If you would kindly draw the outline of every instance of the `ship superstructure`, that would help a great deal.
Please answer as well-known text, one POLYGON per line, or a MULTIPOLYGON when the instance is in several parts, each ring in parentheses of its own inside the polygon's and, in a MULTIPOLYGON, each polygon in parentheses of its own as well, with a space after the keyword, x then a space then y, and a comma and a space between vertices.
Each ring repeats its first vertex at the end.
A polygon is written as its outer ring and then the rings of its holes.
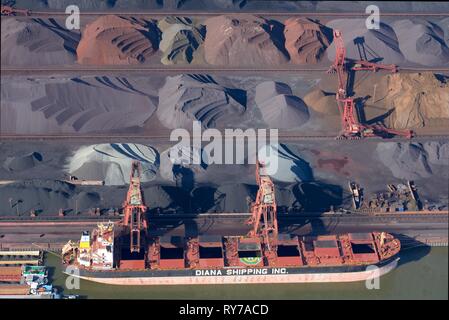
POLYGON ((114 223, 110 222, 106 223, 99 223, 96 228, 93 229, 92 233, 85 231, 82 234, 78 245, 70 240, 63 248, 62 251, 63 262, 66 264, 77 264, 82 267, 95 270, 111 270, 114 266, 114 242, 115 238, 114 233, 114 223))

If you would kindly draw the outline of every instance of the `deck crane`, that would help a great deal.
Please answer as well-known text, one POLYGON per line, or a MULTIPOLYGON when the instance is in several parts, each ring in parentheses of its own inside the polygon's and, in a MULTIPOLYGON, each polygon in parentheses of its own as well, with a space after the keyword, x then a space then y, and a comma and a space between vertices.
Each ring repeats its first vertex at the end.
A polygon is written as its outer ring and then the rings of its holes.
MULTIPOLYGON (((413 137, 414 133, 410 130, 401 131, 386 128, 377 124, 373 125, 361 124, 354 114, 354 98, 348 96, 347 90, 348 82, 348 77, 346 59, 346 50, 343 39, 342 34, 340 30, 335 29, 333 33, 336 53, 334 62, 327 73, 337 73, 338 79, 338 89, 336 94, 336 98, 341 117, 342 129, 339 139, 359 139, 365 137, 369 137, 378 136, 382 137, 403 136, 409 139, 413 137)), ((397 65, 390 65, 380 64, 363 60, 357 60, 351 68, 352 71, 367 70, 376 72, 379 70, 387 70, 394 73, 398 71, 397 65)))
POLYGON ((1 8, 1 15, 10 16, 15 16, 19 14, 26 16, 27 16, 31 15, 31 11, 27 9, 16 9, 10 6, 2 5, 1 8))
POLYGON ((255 201, 251 207, 251 216, 246 222, 252 227, 248 234, 249 237, 261 239, 263 254, 269 265, 273 265, 277 257, 278 228, 277 217, 277 206, 275 198, 275 188, 270 176, 262 173, 264 166, 257 159, 256 166, 256 180, 259 187, 255 201))
POLYGON ((140 162, 134 160, 131 167, 130 184, 126 199, 123 205, 124 211, 123 225, 129 228, 130 234, 130 252, 140 252, 141 248, 141 232, 147 230, 147 223, 145 217, 145 212, 148 210, 144 203, 140 185, 140 162))

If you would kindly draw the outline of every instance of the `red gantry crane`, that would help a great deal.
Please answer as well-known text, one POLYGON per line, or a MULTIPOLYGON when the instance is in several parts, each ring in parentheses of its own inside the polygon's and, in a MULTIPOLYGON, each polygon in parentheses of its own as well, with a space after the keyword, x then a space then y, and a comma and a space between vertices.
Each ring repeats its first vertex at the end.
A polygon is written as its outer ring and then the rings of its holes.
POLYGON ((131 253, 136 252, 140 252, 141 248, 141 230, 147 231, 147 223, 145 217, 145 213, 147 208, 144 204, 140 186, 140 162, 134 160, 132 163, 130 179, 130 184, 126 199, 123 205, 124 211, 123 225, 129 227, 130 233, 130 249, 131 253))
POLYGON ((15 16, 19 14, 26 16, 29 16, 31 13, 31 11, 26 9, 16 9, 10 6, 1 5, 1 15, 11 16, 15 16))
MULTIPOLYGON (((337 73, 338 79, 338 89, 336 94, 336 98, 341 117, 342 125, 342 132, 338 138, 343 139, 359 139, 365 137, 369 137, 378 136, 382 137, 403 136, 409 139, 414 136, 413 131, 409 130, 402 131, 389 129, 379 124, 369 125, 360 123, 354 114, 354 99, 347 94, 347 87, 348 77, 346 59, 346 50, 341 31, 335 29, 333 33, 336 53, 334 62, 327 73, 337 73)), ((387 70, 394 73, 398 71, 397 66, 380 64, 363 60, 356 60, 351 69, 352 71, 367 70, 376 72, 379 70, 387 70)))
POLYGON ((261 173, 261 169, 263 170, 264 166, 257 160, 256 165, 256 180, 259 187, 255 201, 251 207, 251 217, 246 222, 253 227, 248 234, 249 237, 260 238, 264 255, 270 265, 274 264, 277 257, 278 226, 277 219, 277 206, 275 198, 275 191, 274 184, 269 175, 263 174, 261 173))

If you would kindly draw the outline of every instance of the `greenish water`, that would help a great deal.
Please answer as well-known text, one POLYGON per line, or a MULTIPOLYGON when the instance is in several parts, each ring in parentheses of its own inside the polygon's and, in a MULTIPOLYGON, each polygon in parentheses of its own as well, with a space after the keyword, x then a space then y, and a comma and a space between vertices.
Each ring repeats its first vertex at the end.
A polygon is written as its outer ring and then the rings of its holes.
MULTIPOLYGON (((274 285, 270 284, 244 285, 160 286, 118 286, 104 285, 86 281, 81 281, 79 290, 64 290, 64 294, 76 294, 88 298, 121 299, 448 299, 448 247, 421 247, 405 250, 401 255, 401 262, 399 267, 380 279, 380 290, 367 290, 364 282, 349 283, 285 284, 274 285)), ((52 268, 50 272, 53 279, 53 284, 59 288, 64 287, 66 277, 62 273, 59 264, 59 258, 49 254, 47 258, 47 265, 52 268)))

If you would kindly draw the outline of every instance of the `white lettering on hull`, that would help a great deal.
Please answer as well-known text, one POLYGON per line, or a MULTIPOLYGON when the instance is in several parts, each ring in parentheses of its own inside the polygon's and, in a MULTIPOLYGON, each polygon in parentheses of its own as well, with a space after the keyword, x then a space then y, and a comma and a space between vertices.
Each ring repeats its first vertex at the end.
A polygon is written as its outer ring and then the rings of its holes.
POLYGON ((195 270, 195 276, 220 276, 224 275, 228 276, 241 275, 257 275, 280 274, 288 274, 288 270, 285 268, 270 268, 272 269, 264 268, 237 268, 233 269, 229 269, 223 270, 211 270, 207 269, 203 270, 195 270))
POLYGON ((222 271, 220 270, 195 270, 195 276, 220 276, 222 275, 222 271))

